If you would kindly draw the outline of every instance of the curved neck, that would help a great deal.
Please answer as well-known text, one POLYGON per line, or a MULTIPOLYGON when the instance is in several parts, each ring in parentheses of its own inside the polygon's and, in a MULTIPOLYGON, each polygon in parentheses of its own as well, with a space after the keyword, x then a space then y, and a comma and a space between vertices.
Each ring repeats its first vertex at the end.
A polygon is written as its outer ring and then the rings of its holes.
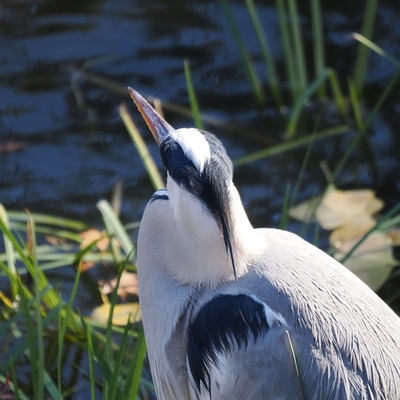
MULTIPOLYGON (((216 221, 200 201, 193 195, 179 187, 172 178, 168 178, 167 185, 171 207, 173 212, 175 229, 171 233, 171 244, 167 250, 172 253, 165 259, 172 260, 167 267, 174 277, 182 284, 198 285, 206 283, 212 286, 224 280, 234 280, 234 273, 231 258, 226 249, 222 232, 216 221)), ((230 201, 228 208, 231 228, 230 237, 235 263, 236 273, 238 277, 246 272, 248 263, 251 258, 253 229, 248 219, 235 186, 231 183, 228 189, 230 201)))

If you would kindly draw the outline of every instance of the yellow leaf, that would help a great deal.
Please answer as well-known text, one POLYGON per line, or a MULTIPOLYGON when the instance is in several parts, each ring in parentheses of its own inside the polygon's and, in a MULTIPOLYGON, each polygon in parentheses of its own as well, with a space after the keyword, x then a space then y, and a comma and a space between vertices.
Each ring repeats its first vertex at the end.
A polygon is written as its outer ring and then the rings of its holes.
POLYGON ((340 248, 343 243, 356 240, 357 241, 367 232, 376 225, 376 221, 370 216, 366 214, 361 214, 354 216, 349 220, 348 220, 346 224, 334 230, 330 235, 330 243, 332 247, 340 248))
MULTIPOLYGON (((124 298, 129 294, 138 294, 138 289, 137 274, 125 271, 123 271, 120 279, 119 286, 117 292, 118 295, 124 298)), ((100 287, 101 285, 100 292, 104 295, 111 293, 114 289, 117 283, 117 279, 115 278, 108 281, 103 280, 99 281, 100 287)))
POLYGON ((388 238, 390 239, 392 247, 393 246, 400 246, 400 229, 393 229, 387 233, 388 238))
MULTIPOLYGON (((356 256, 351 257, 343 264, 356 275, 373 290, 376 291, 386 282, 394 266, 397 265, 395 258, 394 260, 390 250, 384 250, 371 253, 366 253, 356 256)), ((342 253, 339 257, 343 257, 342 253)))
MULTIPOLYGON (((114 306, 112 322, 113 325, 123 326, 130 322, 137 322, 141 320, 141 314, 140 310, 139 303, 128 303, 124 304, 117 304, 114 306)), ((107 324, 111 308, 111 304, 103 304, 95 308, 92 313, 90 317, 95 322, 102 324, 107 324)))
POLYGON ((290 209, 289 214, 292 218, 305 222, 310 222, 315 211, 315 217, 319 224, 325 229, 331 230, 341 226, 347 223, 353 218, 359 215, 366 215, 371 216, 380 210, 384 205, 383 201, 375 197, 375 192, 369 189, 353 190, 349 190, 345 191, 336 189, 335 185, 330 185, 324 196, 321 200, 317 197, 312 198, 290 209))
POLYGON ((316 212, 316 218, 320 225, 325 229, 334 229, 343 225, 353 218, 359 215, 372 215, 381 209, 384 204, 382 200, 376 198, 374 191, 366 189, 361 190, 350 190, 346 191, 338 190, 334 190, 327 193, 322 200, 316 212))
POLYGON ((306 222, 306 223, 311 222, 314 216, 315 211, 320 200, 317 196, 313 198, 297 205, 293 207, 289 210, 289 216, 299 221, 306 222))
POLYGON ((15 308, 12 301, 1 291, 0 292, 0 298, 7 307, 11 308, 15 308))
POLYGON ((104 251, 108 248, 109 244, 109 239, 104 230, 102 231, 97 230, 92 228, 85 231, 79 233, 79 235, 83 240, 80 246, 83 249, 89 246, 95 242, 99 250, 104 251))
MULTIPOLYGON (((358 254, 369 253, 384 250, 391 250, 390 241, 383 232, 375 231, 370 234, 357 248, 353 254, 358 254)), ((361 238, 361 236, 343 242, 337 247, 342 254, 347 254, 361 238)))
MULTIPOLYGON (((389 276, 393 267, 399 263, 393 257, 391 247, 385 234, 381 232, 372 232, 345 262, 344 265, 375 291, 379 289, 389 276)), ((341 243, 340 251, 334 254, 334 258, 340 261, 354 246, 358 242, 358 238, 341 243)))

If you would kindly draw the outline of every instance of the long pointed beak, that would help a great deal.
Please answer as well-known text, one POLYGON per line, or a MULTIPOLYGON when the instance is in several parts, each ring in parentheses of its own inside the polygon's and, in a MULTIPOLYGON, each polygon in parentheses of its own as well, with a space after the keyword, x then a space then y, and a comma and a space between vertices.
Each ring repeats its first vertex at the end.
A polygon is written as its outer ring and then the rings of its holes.
POLYGON ((139 93, 132 89, 133 88, 128 87, 128 90, 139 111, 144 119, 153 136, 159 147, 162 141, 175 129, 165 121, 155 110, 139 93))

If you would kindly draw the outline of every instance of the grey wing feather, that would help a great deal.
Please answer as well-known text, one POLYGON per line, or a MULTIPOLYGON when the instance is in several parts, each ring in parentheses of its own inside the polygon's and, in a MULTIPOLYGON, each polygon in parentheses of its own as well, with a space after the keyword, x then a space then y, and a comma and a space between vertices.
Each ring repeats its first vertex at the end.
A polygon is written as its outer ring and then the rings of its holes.
MULTIPOLYGON (((400 400, 400 319, 365 285, 351 273, 324 253, 294 235, 280 231, 276 236, 273 230, 264 230, 259 233, 265 237, 267 250, 259 262, 235 283, 225 284, 198 301, 192 318, 213 297, 223 294, 245 294, 264 302, 268 323, 272 327, 259 338, 243 346, 234 346, 228 351, 218 353, 217 361, 210 369, 212 399, 288 399, 328 400, 333 399, 376 400, 400 400), (268 253, 269 247, 273 248, 273 258, 268 253), (298 376, 295 367, 295 361, 298 368, 298 376)), ((194 388, 195 398, 203 398, 194 388)))

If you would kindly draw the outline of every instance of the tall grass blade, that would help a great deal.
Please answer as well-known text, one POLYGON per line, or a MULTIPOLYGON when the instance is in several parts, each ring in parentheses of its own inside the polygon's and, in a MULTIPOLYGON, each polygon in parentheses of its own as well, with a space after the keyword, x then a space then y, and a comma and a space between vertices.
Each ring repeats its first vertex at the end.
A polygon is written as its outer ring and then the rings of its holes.
POLYGON ((26 255, 26 251, 25 250, 11 232, 7 228, 4 223, 2 219, 0 219, 0 230, 2 230, 4 235, 7 237, 12 244, 15 252, 16 252, 31 276, 34 277, 37 271, 39 285, 40 289, 47 288, 46 294, 44 296, 43 300, 47 307, 51 309, 57 306, 61 301, 59 296, 51 286, 48 281, 46 277, 40 269, 35 270, 35 267, 30 257, 26 255))
POLYGON ((286 7, 285 4, 285 0, 276 0, 276 5, 278 13, 279 25, 282 41, 284 57, 284 64, 291 94, 292 101, 295 101, 299 92, 297 80, 297 76, 296 67, 294 62, 293 51, 293 45, 291 41, 291 37, 289 31, 289 26, 286 7))
POLYGON ((192 112, 193 119, 195 127, 199 129, 204 129, 204 127, 201 119, 199 107, 197 99, 192 80, 190 66, 188 59, 184 59, 184 70, 187 90, 190 104, 192 112))
POLYGON ((89 323, 88 325, 87 323, 86 328, 87 345, 88 353, 89 373, 89 377, 91 390, 91 400, 95 400, 96 398, 96 392, 95 390, 96 386, 96 382, 94 370, 94 365, 93 358, 94 360, 93 340, 89 323))
POLYGON ((342 125, 327 129, 316 134, 312 134, 293 140, 289 142, 285 142, 269 148, 264 149, 259 151, 239 158, 234 161, 234 165, 238 166, 252 162, 288 151, 308 144, 310 140, 318 141, 326 138, 343 134, 349 132, 349 127, 346 125, 342 125))
MULTIPOLYGON (((11 242, 7 237, 3 231, 3 237, 8 269, 11 274, 15 275, 17 274, 16 267, 16 258, 13 246, 11 242)), ((4 206, 0 203, 0 218, 3 222, 5 228, 9 230, 9 225, 10 227, 8 216, 4 206)), ((15 280, 10 280, 10 287, 13 300, 17 299, 18 291, 18 287, 14 281, 15 280)))
MULTIPOLYGON (((323 16, 321 11, 321 7, 320 0, 310 0, 313 41, 314 68, 314 73, 316 77, 320 76, 323 72, 326 66, 325 63, 325 49, 324 44, 323 21, 323 16)), ((326 95, 326 91, 325 84, 322 83, 319 88, 318 91, 320 98, 326 95)))
POLYGON ((345 153, 344 154, 340 159, 332 174, 332 181, 334 182, 339 174, 341 172, 353 151, 356 149, 364 135, 364 131, 358 131, 355 137, 347 148, 345 153))
POLYGON ((35 363, 37 367, 37 373, 35 379, 34 385, 36 385, 36 398, 40 399, 44 398, 44 352, 43 331, 41 305, 41 294, 40 296, 41 289, 39 279, 38 266, 36 260, 36 244, 35 225, 31 215, 27 224, 27 250, 29 251, 32 262, 34 274, 33 273, 34 287, 36 331, 36 352, 32 355, 31 364, 35 363))
POLYGON ((286 230, 289 219, 289 214, 290 194, 290 185, 288 182, 285 192, 285 196, 284 196, 280 220, 279 229, 286 230))
POLYGON ((131 138, 136 148, 148 174, 155 190, 165 187, 165 184, 151 155, 143 139, 130 116, 126 106, 123 102, 119 107, 118 111, 131 138))
POLYGON ((384 91, 383 92, 378 99, 371 110, 366 120, 364 125, 366 130, 368 128, 376 114, 382 106, 385 101, 400 77, 400 68, 399 68, 396 73, 385 87, 384 91))
POLYGON ((97 203, 97 206, 101 213, 106 224, 109 228, 111 233, 119 240, 124 251, 128 259, 132 261, 134 257, 134 253, 135 247, 129 236, 123 226, 121 222, 113 210, 110 204, 106 200, 102 200, 97 203))
MULTIPOLYGON (((127 353, 127 347, 126 349, 127 344, 128 334, 129 331, 132 327, 130 323, 127 323, 124 330, 121 340, 119 344, 119 349, 117 353, 117 357, 114 363, 113 368, 113 379, 110 383, 109 393, 110 399, 114 399, 116 395, 118 387, 119 380, 123 366, 123 362, 125 357, 127 353)), ((132 383, 128 379, 129 385, 132 383)))
POLYGON ((355 82, 350 78, 348 80, 348 84, 351 104, 356 125, 358 132, 365 132, 365 126, 363 121, 362 112, 355 82))
POLYGON ((315 129, 312 136, 307 145, 306 151, 302 161, 302 163, 298 174, 296 180, 289 204, 288 209, 292 208, 296 201, 300 186, 305 174, 306 169, 310 161, 313 147, 316 136, 317 129, 315 129))
MULTIPOLYGON (((359 46, 358 48, 355 65, 354 72, 354 81, 356 92, 358 97, 361 97, 363 90, 365 79, 366 72, 368 64, 367 60, 369 51, 367 47, 359 46)), ((375 21, 377 12, 378 0, 366 0, 363 15, 363 20, 361 30, 361 35, 367 38, 372 38, 374 26, 375 21)))
POLYGON ((379 227, 400 211, 400 203, 396 205, 391 209, 379 220, 377 222, 371 229, 364 234, 352 248, 341 260, 339 260, 342 264, 351 257, 356 250, 364 241, 370 234, 379 229, 379 227))
MULTIPOLYGON (((103 390, 106 394, 106 398, 113 399, 110 393, 111 388, 114 387, 114 390, 119 392, 119 387, 113 384, 114 380, 119 376, 112 372, 115 367, 115 362, 113 361, 111 364, 110 362, 113 358, 112 345, 112 339, 113 327, 112 323, 115 306, 117 302, 117 296, 118 290, 120 283, 123 270, 123 265, 119 268, 116 281, 116 285, 113 291, 111 299, 111 305, 106 328, 105 348, 104 351, 105 359, 109 361, 109 362, 113 368, 110 368, 110 372, 111 374, 110 379, 104 379, 104 386, 103 390)), ((118 398, 121 398, 121 393, 118 393, 118 398)), ((127 331, 125 329, 124 333, 125 335, 127 331)))
POLYGON ((391 63, 398 69, 400 68, 400 61, 388 53, 380 47, 364 36, 360 34, 354 32, 353 36, 356 40, 363 44, 376 53, 384 58, 391 63))
POLYGON ((296 356, 292 341, 291 340, 289 331, 286 330, 286 334, 288 339, 290 349, 294 365, 298 382, 300 392, 300 396, 301 400, 303 400, 305 399, 301 382, 301 380, 298 365, 296 356))
POLYGON ((80 264, 79 264, 70 296, 68 302, 66 306, 59 314, 58 343, 57 368, 57 372, 58 392, 60 396, 62 392, 61 387, 62 380, 61 376, 62 368, 61 364, 62 360, 62 355, 63 345, 68 324, 72 322, 75 326, 74 332, 78 332, 77 323, 77 319, 72 313, 72 306, 76 296, 80 279, 81 271, 80 264))
MULTIPOLYGON (((98 341, 93 339, 94 337, 91 326, 86 322, 84 318, 80 315, 81 324, 86 332, 88 345, 87 349, 88 351, 90 374, 91 396, 92 400, 96 398, 96 381, 94 371, 94 365, 93 361, 95 360, 98 365, 99 366, 103 376, 102 399, 107 400, 108 398, 108 383, 112 381, 113 377, 111 367, 111 358, 107 358, 108 349, 107 345, 104 340, 101 340, 101 345, 99 345, 98 341)), ((119 393, 117 398, 122 398, 119 393)))
POLYGON ((302 32, 300 26, 300 17, 297 6, 297 0, 287 0, 290 19, 290 23, 292 36, 293 49, 295 56, 295 67, 297 72, 298 88, 298 92, 301 93, 304 91, 307 86, 308 81, 307 72, 306 61, 304 49, 304 44, 302 32))
POLYGON ((338 77, 336 71, 330 68, 326 68, 330 72, 329 79, 330 87, 332 91, 335 101, 341 116, 345 122, 347 119, 347 114, 346 101, 340 86, 338 77))
POLYGON ((45 371, 44 372, 44 386, 46 390, 49 394, 51 399, 54 400, 62 400, 63 396, 58 392, 58 389, 56 385, 51 378, 49 374, 45 371))
POLYGON ((344 99, 339 86, 336 79, 335 75, 331 69, 325 69, 322 74, 311 82, 308 87, 301 96, 297 99, 295 103, 291 114, 286 131, 286 139, 291 139, 295 134, 298 127, 298 122, 300 118, 306 100, 315 94, 319 88, 323 83, 329 79, 331 83, 334 93, 336 102, 340 111, 342 115, 346 113, 345 112, 344 99))
POLYGON ((25 318, 26 324, 26 337, 28 348, 27 348, 29 357, 31 373, 31 382, 35 399, 43 399, 43 377, 41 380, 39 376, 43 376, 42 365, 39 365, 38 360, 36 337, 37 332, 33 324, 30 312, 29 299, 25 297, 22 290, 20 290, 21 296, 21 300, 20 304, 21 306, 21 310, 25 318))
POLYGON ((248 9, 256 34, 257 38, 259 42, 264 60, 268 81, 271 91, 278 106, 279 107, 283 106, 283 99, 275 64, 274 60, 272 56, 268 42, 260 21, 259 15, 255 4, 253 0, 245 0, 248 9))
POLYGON ((81 231, 87 229, 88 225, 80 221, 65 218, 46 214, 36 213, 29 213, 17 211, 8 211, 9 219, 17 221, 27 222, 31 215, 34 220, 36 224, 41 224, 53 226, 58 227, 65 229, 69 229, 77 231, 81 231))
POLYGON ((238 27, 235 21, 229 4, 227 0, 219 0, 221 4, 229 26, 231 30, 232 34, 242 58, 244 65, 246 74, 250 84, 254 96, 259 105, 263 105, 265 102, 265 97, 264 92, 257 73, 253 63, 244 43, 238 27))
POLYGON ((365 129, 368 128, 372 120, 385 101, 397 81, 400 77, 400 61, 385 51, 367 38, 359 34, 355 33, 353 37, 360 42, 376 53, 384 58, 392 64, 397 70, 388 83, 385 87, 383 92, 371 110, 366 120, 364 125, 365 129))
POLYGON ((129 370, 127 374, 127 380, 131 384, 125 386, 124 395, 123 399, 136 400, 139 392, 139 387, 141 374, 146 353, 146 345, 143 328, 142 326, 139 331, 138 337, 135 345, 133 357, 133 362, 131 362, 129 370))

